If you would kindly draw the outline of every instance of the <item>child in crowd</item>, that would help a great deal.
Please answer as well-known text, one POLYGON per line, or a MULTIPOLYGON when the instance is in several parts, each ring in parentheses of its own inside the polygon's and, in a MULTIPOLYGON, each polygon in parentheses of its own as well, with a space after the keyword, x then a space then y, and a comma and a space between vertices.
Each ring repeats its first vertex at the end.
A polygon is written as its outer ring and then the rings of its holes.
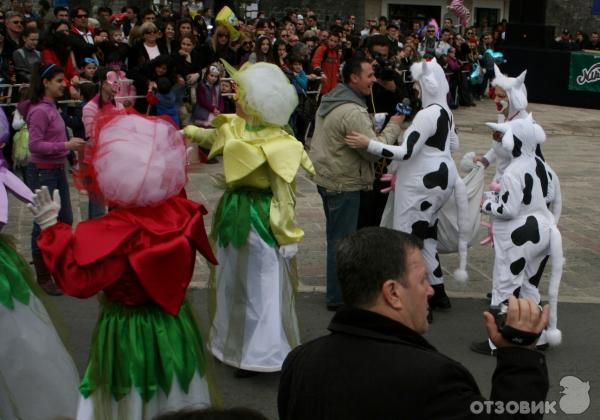
POLYGON ((78 85, 84 83, 93 83, 95 73, 96 73, 99 64, 97 59, 93 57, 85 57, 84 60, 84 65, 81 71, 78 76, 72 79, 71 83, 74 85, 78 85))
POLYGON ((221 71, 217 65, 214 64, 209 66, 205 73, 202 82, 198 85, 197 101, 193 117, 195 124, 202 127, 212 127, 211 123, 214 118, 224 111, 224 101, 221 95, 221 85, 220 83, 221 71))
MULTIPOLYGON (((156 115, 160 116, 163 115, 169 116, 177 127, 180 128, 180 121, 177 108, 177 98, 174 91, 173 85, 169 79, 165 77, 160 77, 156 83, 156 93, 149 89, 147 99, 150 104, 155 105, 156 111, 156 115)), ((151 88, 154 87, 154 83, 151 83, 151 88)))
POLYGON ((109 32, 109 39, 98 44, 99 49, 99 53, 102 57, 105 66, 114 71, 125 71, 126 67, 125 63, 129 52, 129 48, 128 43, 124 42, 123 33, 120 28, 112 28, 109 32))
POLYGON ((224 109, 223 113, 227 114, 231 114, 236 112, 235 102, 233 98, 235 92, 231 80, 223 79, 221 82, 221 95, 223 99, 224 105, 224 109))

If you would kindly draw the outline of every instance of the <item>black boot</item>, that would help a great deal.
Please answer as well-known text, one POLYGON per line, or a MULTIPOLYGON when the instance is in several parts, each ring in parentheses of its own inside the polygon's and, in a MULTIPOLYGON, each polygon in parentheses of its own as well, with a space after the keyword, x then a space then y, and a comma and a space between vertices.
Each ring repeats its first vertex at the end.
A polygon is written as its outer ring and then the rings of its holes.
POLYGON ((429 300, 429 305, 431 309, 447 310, 451 308, 451 303, 445 291, 444 284, 440 284, 438 285, 433 285, 432 287, 434 290, 434 294, 429 300))
POLYGON ((51 296, 59 296, 63 294, 59 288, 55 284, 52 278, 50 273, 47 268, 42 256, 41 252, 35 252, 32 254, 34 267, 36 272, 37 281, 41 289, 47 294, 51 296))

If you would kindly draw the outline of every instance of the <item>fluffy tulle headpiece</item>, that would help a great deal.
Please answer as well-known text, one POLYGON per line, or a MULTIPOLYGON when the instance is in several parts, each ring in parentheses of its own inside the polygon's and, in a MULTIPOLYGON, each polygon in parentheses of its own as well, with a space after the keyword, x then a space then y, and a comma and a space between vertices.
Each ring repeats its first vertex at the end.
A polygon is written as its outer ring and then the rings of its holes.
POLYGON ((292 113, 298 105, 298 97, 295 89, 283 72, 278 66, 264 62, 259 62, 255 64, 246 63, 237 71, 226 61, 222 60, 228 72, 237 84, 237 101, 240 102, 246 113, 262 122, 273 125, 280 126, 286 125, 292 113))
POLYGON ((179 193, 186 183, 186 147, 182 136, 173 124, 164 119, 143 116, 133 113, 119 113, 110 115, 103 115, 97 120, 95 142, 89 145, 91 160, 78 175, 80 185, 90 192, 92 197, 98 192, 110 205, 122 207, 142 207, 154 205, 179 193))

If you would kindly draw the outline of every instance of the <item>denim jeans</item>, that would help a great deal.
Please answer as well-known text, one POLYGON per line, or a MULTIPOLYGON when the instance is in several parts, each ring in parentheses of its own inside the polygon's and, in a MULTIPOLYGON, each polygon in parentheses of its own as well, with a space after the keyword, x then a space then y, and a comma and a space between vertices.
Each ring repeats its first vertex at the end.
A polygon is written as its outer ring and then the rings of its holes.
POLYGON ((338 304, 343 303, 343 300, 337 276, 336 255, 336 248, 339 241, 357 230, 360 202, 360 191, 344 192, 339 192, 329 191, 318 185, 318 191, 321 196, 326 219, 327 255, 327 281, 326 304, 338 304))
POLYGON ((97 218, 105 215, 106 213, 106 208, 104 204, 98 204, 95 202, 90 198, 89 197, 88 208, 88 220, 97 218))
MULTIPOLYGON (((28 185, 34 192, 43 186, 47 186, 51 196, 56 188, 59 192, 61 201, 61 208, 58 216, 58 220, 71 225, 73 222, 73 217, 70 199, 69 187, 64 167, 53 169, 39 169, 33 163, 29 163, 27 167, 27 180, 28 185)), ((33 227, 31 241, 32 253, 40 252, 37 243, 37 239, 41 231, 40 226, 34 222, 33 227)))

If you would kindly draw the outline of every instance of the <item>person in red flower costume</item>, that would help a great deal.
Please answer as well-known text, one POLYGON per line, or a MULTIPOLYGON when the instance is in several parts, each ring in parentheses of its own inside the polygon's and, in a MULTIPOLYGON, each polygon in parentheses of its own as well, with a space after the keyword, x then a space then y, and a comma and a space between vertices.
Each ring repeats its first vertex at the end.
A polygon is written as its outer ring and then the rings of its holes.
POLYGON ((203 218, 207 211, 201 204, 188 200, 183 191, 186 180, 186 149, 182 136, 171 123, 163 119, 118 112, 98 116, 96 141, 90 144, 91 165, 85 165, 85 173, 77 174, 93 199, 97 192, 108 201, 111 211, 105 216, 80 223, 73 233, 69 225, 56 221, 61 201, 56 193, 52 198, 45 187, 36 191, 31 209, 42 230, 38 243, 46 263, 58 285, 68 295, 85 299, 103 291, 101 314, 94 335, 88 364, 81 386, 77 419, 119 418, 149 419, 160 413, 186 407, 203 407, 211 404, 211 393, 207 379, 204 343, 185 295, 193 273, 196 250, 213 264, 217 263, 207 240, 203 218))

